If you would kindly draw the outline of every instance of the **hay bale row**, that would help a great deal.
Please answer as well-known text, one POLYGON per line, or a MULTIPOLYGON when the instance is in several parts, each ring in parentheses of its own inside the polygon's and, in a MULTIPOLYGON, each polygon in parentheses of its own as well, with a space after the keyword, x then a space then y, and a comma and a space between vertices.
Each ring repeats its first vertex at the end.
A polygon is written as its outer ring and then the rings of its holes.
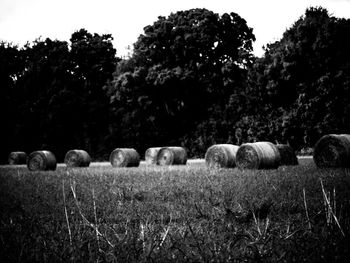
POLYGON ((350 167, 350 134, 329 134, 322 137, 315 145, 314 150, 313 159, 316 165, 321 168, 350 167))
MULTIPOLYGON (((57 166, 56 156, 51 152, 46 150, 40 151, 35 151, 31 153, 28 157, 27 162, 27 166, 30 171, 40 171, 55 170, 57 166)), ((69 150, 65 156, 64 161, 67 167, 87 167, 90 165, 91 159, 89 155, 86 151, 82 150, 69 150)))
POLYGON ((240 146, 229 144, 215 144, 217 145, 213 145, 207 149, 205 156, 205 160, 206 164, 209 168, 234 168, 236 165, 236 154, 239 147, 240 146))
MULTIPOLYGON (((26 154, 21 152, 12 152, 9 157, 9 164, 19 164, 23 162, 27 164, 28 169, 31 171, 40 171, 55 170, 57 166, 56 156, 50 151, 43 150, 41 151, 35 151, 30 154, 27 159, 26 154)), ((140 157, 136 150, 131 148, 116 148, 110 155, 110 161, 113 167, 134 167, 139 166, 140 161, 140 157)), ((88 167, 91 162, 91 157, 86 151, 82 150, 75 149, 67 152, 65 156, 64 161, 67 167, 88 167)))
POLYGON ((139 166, 140 162, 140 156, 136 150, 132 148, 117 148, 111 152, 109 159, 113 167, 135 167, 139 166))
MULTIPOLYGON (((258 142, 254 143, 247 143, 240 146, 229 144, 219 144, 209 147, 205 155, 205 161, 207 166, 211 168, 230 168, 237 167, 241 169, 271 169, 276 168, 280 165, 297 165, 298 161, 293 149, 287 145, 275 145, 269 142, 258 142)), ((153 147, 146 150, 145 155, 146 164, 169 165, 183 165, 187 163, 187 153, 185 149, 181 147, 173 146, 171 147, 153 147)), ((9 155, 9 163, 14 164, 23 163, 26 159, 28 168, 33 171, 40 170, 55 170, 57 165, 55 156, 49 151, 37 151, 30 154, 27 159, 25 152, 14 152, 9 155)), ((140 163, 140 156, 136 150, 132 148, 116 148, 110 155, 109 160, 113 167, 137 167, 140 163)), ((86 151, 74 149, 67 152, 64 159, 65 164, 69 167, 88 167, 91 162, 91 157, 86 151)), ((350 146, 350 134, 348 142, 350 146)))
POLYGON ((17 152, 11 152, 9 155, 8 159, 8 163, 11 165, 19 165, 26 164, 27 160, 27 154, 25 152, 19 151, 15 151, 17 152))
POLYGON ((174 146, 170 146, 168 147, 152 147, 147 149, 145 153, 145 160, 146 164, 151 165, 158 165, 162 166, 171 165, 185 165, 187 162, 187 151, 182 147, 174 146))
POLYGON ((90 155, 85 151, 83 150, 71 150, 67 152, 65 156, 64 161, 67 167, 87 167, 90 165, 91 159, 90 155))
POLYGON ((44 150, 40 151, 35 151, 31 153, 28 157, 27 164, 28 169, 31 171, 40 171, 55 170, 57 166, 57 163, 55 155, 51 152, 49 151, 44 150))
POLYGON ((211 168, 230 168, 237 167, 241 169, 274 169, 279 167, 279 165, 298 165, 298 160, 294 151, 290 146, 282 144, 275 145, 270 142, 256 142, 254 143, 246 143, 239 146, 228 144, 219 144, 209 147, 205 155, 205 161, 207 166, 211 168))

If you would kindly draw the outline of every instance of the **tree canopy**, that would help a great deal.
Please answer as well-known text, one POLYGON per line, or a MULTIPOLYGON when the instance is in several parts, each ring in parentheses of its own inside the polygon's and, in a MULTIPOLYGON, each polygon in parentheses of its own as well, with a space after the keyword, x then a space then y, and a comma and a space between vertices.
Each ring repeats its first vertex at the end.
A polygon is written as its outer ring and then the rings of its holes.
POLYGON ((200 123, 208 118, 217 107, 223 108, 232 93, 238 92, 243 88, 247 72, 247 68, 252 62, 252 43, 255 39, 251 29, 247 25, 245 20, 235 13, 219 15, 206 9, 191 9, 170 14, 169 17, 161 17, 152 25, 146 26, 134 46, 134 53, 129 59, 120 62, 113 81, 108 88, 111 98, 112 116, 116 121, 111 122, 114 126, 111 130, 117 134, 121 127, 128 127, 128 131, 121 137, 129 141, 127 136, 132 136, 132 141, 142 147, 156 143, 181 143, 186 135, 197 128, 200 123))
POLYGON ((102 135, 108 127, 108 98, 103 89, 103 85, 112 75, 117 60, 115 56, 116 51, 113 47, 111 35, 90 34, 84 28, 72 34, 71 43, 63 41, 47 39, 43 40, 39 39, 27 45, 21 49, 3 44, 0 49, 3 53, 0 64, 5 66, 1 74, 8 77, 1 84, 7 83, 5 88, 2 84, 1 91, 7 94, 7 104, 2 104, 5 108, 0 112, 8 114, 5 119, 9 122, 5 130, 8 134, 6 138, 6 150, 1 157, 4 161, 6 152, 21 149, 27 151, 42 149, 51 149, 61 161, 67 149, 80 147, 89 150, 93 156, 99 153, 96 145, 101 145, 102 135))
POLYGON ((279 135, 279 140, 289 141, 298 148, 307 146, 311 148, 321 135, 329 133, 345 133, 349 131, 350 65, 350 53, 349 48, 350 40, 348 36, 350 32, 350 20, 336 18, 329 15, 328 10, 321 8, 309 8, 302 17, 293 24, 283 35, 282 39, 267 46, 265 55, 256 61, 250 73, 250 84, 251 92, 260 98, 260 103, 266 105, 271 119, 275 120, 275 127, 270 132, 275 134, 276 139, 279 135))

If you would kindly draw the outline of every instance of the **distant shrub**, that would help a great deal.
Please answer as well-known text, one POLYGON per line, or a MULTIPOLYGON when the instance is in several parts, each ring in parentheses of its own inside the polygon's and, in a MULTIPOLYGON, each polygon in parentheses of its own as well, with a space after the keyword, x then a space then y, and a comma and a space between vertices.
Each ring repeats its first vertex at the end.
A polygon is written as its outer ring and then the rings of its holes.
POLYGON ((298 160, 293 148, 288 145, 284 144, 277 144, 276 146, 279 151, 281 157, 281 161, 280 164, 283 165, 298 165, 298 160))

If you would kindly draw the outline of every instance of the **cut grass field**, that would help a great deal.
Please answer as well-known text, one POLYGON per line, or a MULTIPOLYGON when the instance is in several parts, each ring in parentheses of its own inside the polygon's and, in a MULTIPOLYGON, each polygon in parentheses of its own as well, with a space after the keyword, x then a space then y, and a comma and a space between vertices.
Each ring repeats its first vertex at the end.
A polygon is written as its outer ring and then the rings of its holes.
POLYGON ((91 262, 224 262, 346 262, 350 255, 350 169, 318 169, 310 158, 299 159, 300 166, 282 166, 275 170, 270 170, 208 169, 202 160, 191 161, 185 166, 147 166, 143 161, 138 168, 114 168, 108 163, 99 164, 94 163, 88 168, 69 168, 59 164, 56 171, 31 172, 24 166, 0 166, 0 257, 3 262, 91 262))

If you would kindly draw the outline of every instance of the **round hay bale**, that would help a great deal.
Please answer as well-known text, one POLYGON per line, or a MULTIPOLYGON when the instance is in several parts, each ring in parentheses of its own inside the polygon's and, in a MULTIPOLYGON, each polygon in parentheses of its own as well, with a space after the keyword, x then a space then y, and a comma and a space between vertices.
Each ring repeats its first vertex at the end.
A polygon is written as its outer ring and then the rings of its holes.
POLYGON ((85 151, 83 150, 71 150, 67 152, 65 156, 64 161, 68 168, 69 167, 87 167, 90 165, 91 159, 90 155, 85 151))
POLYGON ((140 160, 140 156, 136 150, 132 148, 115 148, 110 155, 110 161, 113 167, 135 167, 139 166, 140 160))
POLYGON ((43 150, 41 151, 35 151, 31 153, 28 157, 27 162, 27 166, 30 171, 40 171, 55 170, 57 165, 56 159, 54 154, 49 151, 43 150))
POLYGON ((15 151, 17 152, 11 152, 9 155, 8 159, 8 163, 11 165, 15 165, 26 164, 27 160, 27 154, 25 152, 19 151, 15 151))
POLYGON ((169 165, 185 165, 187 162, 187 153, 185 149, 181 147, 178 147, 174 146, 172 147, 162 147, 159 151, 157 157, 157 164, 162 166, 169 165))
POLYGON ((215 144, 217 145, 213 145, 207 149, 205 156, 205 160, 206 164, 209 168, 232 168, 236 166, 236 154, 239 147, 240 146, 229 144, 215 144))
POLYGON ((281 165, 298 165, 298 159, 293 149, 293 148, 288 145, 284 144, 277 144, 276 146, 279 151, 281 158, 280 166, 281 165))
POLYGON ((150 147, 152 148, 148 148, 145 153, 145 161, 146 163, 151 165, 152 164, 156 164, 157 162, 157 157, 158 153, 161 148, 162 147, 150 147))
POLYGON ((254 143, 250 143, 242 144, 239 148, 236 155, 236 164, 238 168, 243 169, 276 169, 280 164, 280 158, 281 160, 280 154, 276 146, 270 142, 256 142, 254 143))
POLYGON ((313 158, 316 165, 321 168, 332 167, 350 167, 350 134, 330 134, 324 136, 315 144, 313 158))

